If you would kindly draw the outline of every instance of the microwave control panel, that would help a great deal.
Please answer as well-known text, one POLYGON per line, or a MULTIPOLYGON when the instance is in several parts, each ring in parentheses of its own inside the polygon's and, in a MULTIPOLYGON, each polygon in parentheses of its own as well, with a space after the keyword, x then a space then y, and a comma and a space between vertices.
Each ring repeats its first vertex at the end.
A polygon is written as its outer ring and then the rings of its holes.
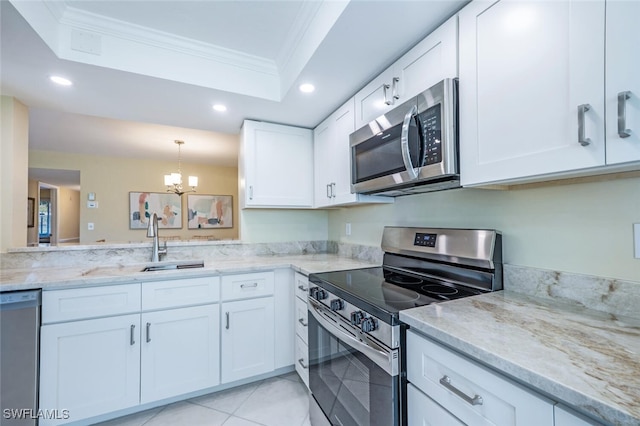
POLYGON ((442 151, 441 142, 442 132, 441 109, 441 104, 438 104, 431 107, 419 114, 423 133, 423 139, 425 142, 424 160, 423 165, 428 165, 442 162, 442 151))

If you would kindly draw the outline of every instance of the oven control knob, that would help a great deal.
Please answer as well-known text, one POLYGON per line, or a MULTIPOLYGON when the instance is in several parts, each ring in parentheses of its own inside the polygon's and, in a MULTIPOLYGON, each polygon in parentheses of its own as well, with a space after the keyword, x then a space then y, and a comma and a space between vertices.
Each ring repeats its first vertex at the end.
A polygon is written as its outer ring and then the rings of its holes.
POLYGON ((316 294, 319 289, 318 287, 311 287, 309 290, 309 297, 316 299, 315 298, 316 294))
POLYGON ((354 311, 356 312, 351 312, 350 316, 350 320, 352 325, 356 326, 360 325, 364 318, 364 313, 361 311, 354 311))
POLYGON ((344 309, 344 301, 343 301, 340 299, 334 299, 330 301, 330 309, 333 311, 338 311, 344 309))
POLYGON ((373 318, 369 317, 363 319, 360 325, 363 332, 371 332, 377 329, 377 321, 373 318))
POLYGON ((310 292, 311 297, 318 301, 325 300, 328 296, 327 292, 323 289, 316 287, 312 289, 311 290, 311 294, 310 292))

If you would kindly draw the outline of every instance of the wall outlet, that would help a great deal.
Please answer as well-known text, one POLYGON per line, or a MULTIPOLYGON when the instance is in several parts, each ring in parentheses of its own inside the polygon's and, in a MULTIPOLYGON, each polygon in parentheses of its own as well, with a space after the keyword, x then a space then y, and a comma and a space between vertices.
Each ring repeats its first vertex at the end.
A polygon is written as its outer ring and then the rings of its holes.
POLYGON ((634 253, 635 253, 634 257, 640 259, 640 223, 637 223, 633 225, 634 238, 634 253))
POLYGON ((91 231, 94 230, 94 223, 90 222, 89 221, 87 228, 87 229, 91 231))
POLYGON ((351 223, 346 223, 345 230, 346 235, 349 236, 351 235, 351 223))

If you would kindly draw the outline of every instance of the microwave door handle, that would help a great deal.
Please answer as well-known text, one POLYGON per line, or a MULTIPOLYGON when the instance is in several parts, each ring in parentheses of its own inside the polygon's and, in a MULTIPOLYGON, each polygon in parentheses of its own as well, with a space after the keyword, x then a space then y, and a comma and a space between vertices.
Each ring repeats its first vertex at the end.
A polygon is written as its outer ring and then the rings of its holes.
POLYGON ((411 121, 418 113, 417 105, 414 105, 407 113, 404 118, 401 134, 401 146, 403 161, 406 170, 409 176, 410 180, 414 180, 418 177, 418 173, 414 167, 411 161, 410 149, 409 144, 409 129, 411 121))

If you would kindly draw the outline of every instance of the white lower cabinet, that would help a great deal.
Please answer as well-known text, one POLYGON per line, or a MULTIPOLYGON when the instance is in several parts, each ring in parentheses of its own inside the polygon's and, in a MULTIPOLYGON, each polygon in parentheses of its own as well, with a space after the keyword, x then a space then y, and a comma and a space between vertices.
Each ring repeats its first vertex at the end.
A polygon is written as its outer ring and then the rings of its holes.
MULTIPOLYGON (((554 426, 554 402, 459 354, 410 330, 407 333, 407 376, 410 383, 463 423, 476 426, 488 425, 515 426, 554 426)), ((416 412, 417 408, 409 401, 408 412, 416 412)), ((419 422, 410 425, 423 424, 419 422)))
POLYGON ((554 408, 554 414, 555 426, 597 426, 601 424, 584 416, 561 404, 557 404, 554 408))
POLYGON ((269 372, 274 370, 274 300, 272 296, 263 298, 251 299, 223 303, 221 307, 222 316, 221 353, 222 383, 227 383, 253 376, 269 372))
POLYGON ((142 314, 142 337, 140 402, 145 403, 219 385, 219 305, 205 305, 193 307, 146 313, 142 314))
POLYGON ((296 289, 295 308, 295 370, 308 388, 309 386, 309 379, 308 362, 309 358, 308 343, 308 320, 307 297, 309 284, 308 277, 299 273, 295 273, 295 280, 296 289))
POLYGON ((112 317, 41 326, 41 352, 39 408, 43 410, 67 410, 70 416, 69 420, 56 420, 40 419, 39 425, 57 424, 68 421, 74 421, 126 408, 139 404, 140 378, 140 314, 132 314, 112 317))

